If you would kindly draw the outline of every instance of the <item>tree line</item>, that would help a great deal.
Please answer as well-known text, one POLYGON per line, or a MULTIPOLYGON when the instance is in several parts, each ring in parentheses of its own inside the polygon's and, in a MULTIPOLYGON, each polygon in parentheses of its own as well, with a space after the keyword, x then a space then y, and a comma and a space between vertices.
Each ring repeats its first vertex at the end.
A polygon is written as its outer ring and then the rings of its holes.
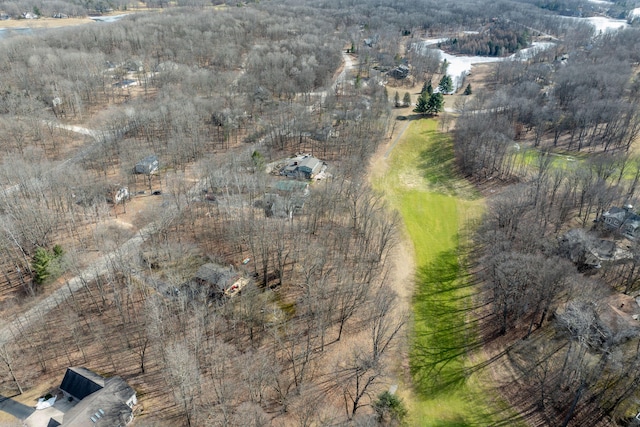
POLYGON ((509 55, 529 46, 530 42, 528 32, 525 28, 508 22, 500 21, 494 23, 490 23, 482 27, 478 34, 464 34, 460 36, 454 37, 444 42, 438 44, 438 47, 454 54, 486 56, 492 56, 499 57, 509 55))
POLYGON ((489 200, 489 207, 475 238, 476 277, 482 284, 482 300, 488 303, 490 313, 482 334, 487 341, 498 341, 503 352, 497 356, 522 376, 505 389, 510 402, 521 408, 533 405, 529 419, 547 425, 624 425, 637 412, 632 401, 637 392, 637 329, 630 317, 636 303, 630 296, 637 292, 636 243, 625 241, 602 225, 602 214, 612 207, 636 203, 638 161, 630 150, 637 135, 638 114, 635 108, 636 60, 621 53, 637 42, 636 29, 595 36, 584 33, 556 46, 527 61, 507 61, 495 65, 495 93, 477 93, 471 101, 464 98, 456 105, 461 113, 455 129, 457 163, 461 171, 484 187, 494 182, 496 193, 489 200), (593 247, 612 243, 629 252, 624 259, 607 263, 596 269, 586 259, 593 247), (587 152, 585 157, 571 157, 571 152, 587 152), (615 323, 618 315, 630 322, 615 323))

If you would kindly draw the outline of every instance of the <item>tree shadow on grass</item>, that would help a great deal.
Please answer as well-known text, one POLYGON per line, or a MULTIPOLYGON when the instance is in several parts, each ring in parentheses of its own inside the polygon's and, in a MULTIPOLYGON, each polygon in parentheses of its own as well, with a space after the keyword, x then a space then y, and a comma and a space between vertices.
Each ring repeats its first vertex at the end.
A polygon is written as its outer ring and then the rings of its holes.
POLYGON ((420 268, 417 275, 417 287, 414 297, 414 309, 416 320, 414 343, 412 351, 412 372, 417 391, 425 396, 432 397, 436 394, 454 391, 462 385, 468 376, 464 364, 466 353, 479 345, 475 336, 475 326, 467 322, 466 315, 472 308, 472 293, 464 289, 467 285, 462 274, 463 270, 460 265, 458 252, 453 250, 441 253, 433 262, 420 268))
POLYGON ((446 134, 433 130, 426 130, 421 135, 426 140, 430 141, 429 148, 422 150, 419 154, 417 167, 422 173, 422 175, 429 184, 433 187, 434 191, 449 195, 460 195, 463 190, 466 198, 474 199, 480 196, 476 192, 472 191, 457 173, 453 144, 450 136, 446 134))
MULTIPOLYGON (((453 393, 472 393, 463 387, 471 375, 486 368, 505 356, 506 350, 471 366, 467 357, 470 352, 480 349, 485 343, 479 329, 484 322, 477 317, 477 310, 482 303, 478 303, 476 298, 474 277, 467 273, 471 268, 460 260, 467 259, 465 248, 442 252, 429 264, 419 268, 416 280, 417 285, 414 297, 414 308, 416 324, 411 357, 411 371, 416 391, 426 399, 437 399, 453 393)), ((429 421, 430 425, 446 427, 465 426, 487 426, 487 420, 500 420, 489 425, 496 426, 509 426, 522 420, 521 414, 515 414, 508 408, 495 408, 491 413, 479 413, 458 416, 451 419, 429 421)), ((473 406, 472 402, 485 400, 483 396, 469 396, 469 405, 473 406)))

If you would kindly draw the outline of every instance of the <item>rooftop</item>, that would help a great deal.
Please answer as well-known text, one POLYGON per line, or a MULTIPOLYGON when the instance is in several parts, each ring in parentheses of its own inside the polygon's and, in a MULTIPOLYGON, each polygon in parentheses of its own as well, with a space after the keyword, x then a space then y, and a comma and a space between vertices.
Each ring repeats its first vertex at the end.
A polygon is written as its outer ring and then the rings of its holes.
POLYGON ((131 421, 132 415, 132 410, 126 403, 135 393, 133 389, 120 377, 114 377, 107 379, 104 388, 86 397, 64 415, 62 427, 82 427, 95 425, 96 426, 113 427, 124 426, 131 421))

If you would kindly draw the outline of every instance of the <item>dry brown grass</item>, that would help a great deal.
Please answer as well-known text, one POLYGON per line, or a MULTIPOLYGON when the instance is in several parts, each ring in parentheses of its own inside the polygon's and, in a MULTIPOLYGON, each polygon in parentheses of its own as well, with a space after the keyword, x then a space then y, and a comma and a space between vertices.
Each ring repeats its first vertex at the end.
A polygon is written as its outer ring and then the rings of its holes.
POLYGON ((0 28, 14 29, 19 28, 29 28, 33 29, 40 28, 57 28, 74 26, 93 23, 95 22, 87 17, 62 19, 48 18, 42 17, 44 18, 32 19, 12 19, 0 21, 0 28))

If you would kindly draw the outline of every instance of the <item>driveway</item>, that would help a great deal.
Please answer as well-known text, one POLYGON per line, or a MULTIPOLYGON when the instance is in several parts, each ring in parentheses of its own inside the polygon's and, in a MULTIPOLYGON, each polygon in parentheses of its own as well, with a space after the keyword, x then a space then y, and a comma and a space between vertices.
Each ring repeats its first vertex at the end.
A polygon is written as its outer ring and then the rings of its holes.
POLYGON ((29 417, 36 410, 33 408, 25 405, 9 397, 1 396, 0 394, 0 410, 13 416, 19 420, 23 421, 29 417))
POLYGON ((24 427, 46 427, 48 424, 50 419, 52 418, 61 423, 64 414, 72 408, 78 402, 70 402, 65 399, 57 399, 53 407, 42 409, 37 411, 30 408, 33 412, 24 422, 24 427))

